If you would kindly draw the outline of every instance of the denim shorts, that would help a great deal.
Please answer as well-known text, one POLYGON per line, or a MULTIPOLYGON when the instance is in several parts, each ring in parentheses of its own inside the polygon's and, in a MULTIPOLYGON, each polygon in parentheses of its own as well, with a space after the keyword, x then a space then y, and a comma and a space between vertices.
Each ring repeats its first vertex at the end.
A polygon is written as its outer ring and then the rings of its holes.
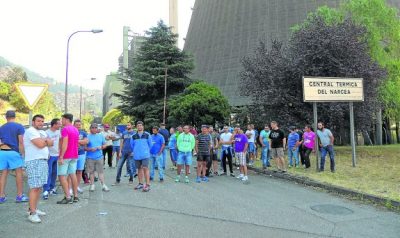
POLYGON ((20 154, 18 152, 11 150, 0 150, 0 170, 10 170, 20 168, 24 166, 24 161, 20 154))
POLYGON ((85 154, 79 155, 78 154, 77 166, 76 170, 83 171, 85 166, 86 158, 86 152, 85 154))
POLYGON ((140 160, 135 160, 135 165, 137 169, 144 168, 148 168, 149 166, 149 159, 144 159, 140 160))
POLYGON ((120 146, 113 146, 113 151, 119 153, 120 150, 120 146))
POLYGON ((60 176, 66 176, 70 174, 75 174, 77 169, 77 159, 63 159, 63 163, 62 165, 58 164, 57 169, 59 177, 60 176))
POLYGON ((248 152, 251 153, 255 153, 255 148, 256 150, 254 142, 249 142, 248 145, 248 152))
POLYGON ((43 187, 43 185, 47 183, 48 177, 48 163, 47 159, 35 159, 37 160, 26 161, 26 171, 28 179, 28 184, 30 188, 39 188, 43 187))
POLYGON ((177 162, 178 165, 191 165, 192 163, 192 152, 179 152, 177 162))

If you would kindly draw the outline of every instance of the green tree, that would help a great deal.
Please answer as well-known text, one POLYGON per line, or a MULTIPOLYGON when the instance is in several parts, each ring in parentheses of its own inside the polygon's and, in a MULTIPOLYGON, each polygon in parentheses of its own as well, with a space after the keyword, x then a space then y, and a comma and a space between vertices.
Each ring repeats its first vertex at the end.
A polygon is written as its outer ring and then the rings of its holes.
POLYGON ((211 85, 204 82, 197 82, 194 83, 184 90, 183 94, 176 97, 170 102, 170 117, 168 121, 178 123, 185 123, 193 125, 208 124, 214 125, 217 122, 224 122, 229 117, 230 109, 228 101, 222 94, 217 87, 211 85))
POLYGON ((103 117, 102 122, 104 124, 110 124, 111 126, 115 126, 119 124, 125 124, 131 121, 131 118, 128 116, 123 114, 121 110, 117 109, 113 109, 106 113, 107 114, 103 117))
POLYGON ((162 120, 165 73, 165 69, 167 69, 167 94, 169 98, 182 92, 192 82, 189 75, 193 68, 193 60, 185 52, 180 50, 176 45, 177 41, 177 35, 172 33, 170 28, 160 21, 157 25, 146 32, 146 39, 138 51, 133 70, 127 70, 128 79, 121 79, 125 85, 125 89, 122 93, 117 95, 123 103, 119 108, 124 114, 132 116, 149 124, 157 123, 162 120))
POLYGON ((10 84, 2 81, 0 81, 0 98, 4 100, 8 100, 9 99, 9 95, 11 90, 11 88, 10 84))
POLYGON ((90 131, 89 130, 91 123, 93 123, 94 117, 92 114, 88 113, 87 113, 85 114, 84 114, 81 120, 82 124, 82 128, 86 131, 90 131))

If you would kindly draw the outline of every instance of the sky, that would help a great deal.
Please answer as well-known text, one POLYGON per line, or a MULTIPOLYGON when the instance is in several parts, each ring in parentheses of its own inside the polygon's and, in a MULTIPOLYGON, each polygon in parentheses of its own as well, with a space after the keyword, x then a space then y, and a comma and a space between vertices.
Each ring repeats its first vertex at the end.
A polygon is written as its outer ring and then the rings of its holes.
MULTIPOLYGON (((0 55, 15 64, 23 66, 43 76, 47 76, 61 82, 65 82, 67 46, 68 37, 75 31, 97 29, 103 29, 102 33, 95 34, 91 33, 76 33, 70 40, 68 80, 70 84, 81 85, 88 88, 101 90, 107 74, 118 69, 118 57, 122 54, 123 26, 129 26, 132 31, 140 34, 152 27, 161 19, 168 24, 168 8, 169 0, 115 0, 111 1, 103 0, 13 0, 11 1, 2 1, 0 19, 0 55), (95 81, 89 80, 96 77, 95 81)), ((178 0, 179 47, 183 48, 184 40, 190 21, 194 0, 178 0)))

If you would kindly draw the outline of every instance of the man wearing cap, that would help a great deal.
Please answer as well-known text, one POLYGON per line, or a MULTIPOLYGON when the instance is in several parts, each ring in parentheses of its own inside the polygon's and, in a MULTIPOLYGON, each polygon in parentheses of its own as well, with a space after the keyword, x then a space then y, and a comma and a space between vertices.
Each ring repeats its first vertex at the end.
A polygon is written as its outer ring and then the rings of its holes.
POLYGON ((22 168, 24 164, 23 158, 25 155, 23 143, 23 136, 25 131, 23 126, 15 121, 16 116, 15 111, 10 110, 6 112, 6 117, 7 123, 0 127, 0 138, 1 150, 4 151, 0 157, 0 169, 2 172, 0 179, 0 204, 5 202, 7 199, 5 195, 5 188, 7 180, 8 171, 15 169, 16 177, 16 183, 17 191, 16 202, 28 202, 29 199, 23 193, 23 175, 22 168), (9 153, 13 151, 16 153, 9 153))
POLYGON ((104 136, 98 133, 98 127, 96 123, 92 123, 90 127, 90 133, 87 137, 89 141, 85 148, 87 152, 87 167, 90 178, 90 186, 89 191, 94 193, 95 189, 94 178, 94 173, 97 172, 99 177, 99 179, 102 185, 102 190, 107 193, 109 190, 105 183, 103 161, 101 160, 103 156, 102 151, 105 148, 106 144, 104 136))
POLYGON ((109 168, 112 168, 113 152, 113 140, 115 140, 115 133, 109 130, 110 128, 109 124, 104 124, 104 130, 102 133, 102 134, 104 137, 106 142, 106 146, 103 150, 103 156, 104 163, 105 165, 106 154, 108 158, 107 160, 109 168))

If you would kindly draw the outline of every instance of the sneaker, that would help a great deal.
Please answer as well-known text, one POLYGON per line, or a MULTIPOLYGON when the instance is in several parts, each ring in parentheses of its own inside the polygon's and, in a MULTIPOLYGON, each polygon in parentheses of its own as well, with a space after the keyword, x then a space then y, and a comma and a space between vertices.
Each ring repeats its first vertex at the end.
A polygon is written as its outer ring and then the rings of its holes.
POLYGON ((54 187, 51 191, 50 189, 50 195, 57 195, 58 194, 55 188, 54 187))
MULTIPOLYGON (((120 184, 120 182, 116 182, 111 185, 112 186, 119 186, 120 184)), ((128 181, 131 182, 133 181, 128 181)))
POLYGON ((243 181, 248 181, 248 176, 242 176, 244 177, 240 180, 243 181))
MULTIPOLYGON (((36 209, 36 214, 39 216, 46 216, 46 213, 38 209, 36 209)), ((27 212, 28 216, 31 215, 29 209, 27 212)))
POLYGON ((46 191, 42 193, 44 194, 42 196, 44 200, 47 200, 49 197, 49 193, 50 192, 46 191))
POLYGON ((143 186, 143 187, 142 191, 145 192, 149 192, 150 190, 150 185, 147 185, 143 186))
POLYGON ((89 190, 90 192, 94 192, 95 190, 95 185, 93 184, 91 184, 89 190))
POLYGON ((239 179, 242 179, 244 176, 245 175, 241 174, 237 177, 235 178, 239 179))
POLYGON ((214 172, 214 175, 219 176, 219 173, 218 172, 214 172))
POLYGON ((130 177, 130 173, 129 175, 128 173, 123 176, 125 177, 130 177))
POLYGON ((231 178, 232 177, 235 177, 234 173, 230 173, 231 178))
POLYGON ((102 186, 102 191, 107 192, 109 192, 110 191, 108 187, 104 184, 102 186))
POLYGON ((23 193, 21 196, 16 196, 16 200, 14 200, 18 203, 24 202, 28 202, 29 200, 28 196, 27 198, 23 193))
POLYGON ((206 176, 202 178, 203 183, 204 182, 208 182, 209 180, 206 176))
POLYGON ((175 180, 175 182, 180 182, 180 176, 178 175, 175 180))
POLYGON ((6 197, 0 197, 0 204, 4 203, 8 200, 7 199, 6 197))
POLYGON ((56 202, 58 204, 73 204, 73 200, 74 199, 70 198, 69 199, 65 197, 61 200, 56 202))
POLYGON ((79 202, 79 198, 75 196, 74 195, 73 202, 75 203, 79 202))
POLYGON ((83 194, 83 190, 78 186, 77 191, 79 192, 77 193, 83 194))
POLYGON ((129 184, 133 184, 133 180, 129 180, 128 184, 129 182, 129 184))
POLYGON ((150 176, 150 181, 153 181, 155 179, 151 177, 150 176))
POLYGON ((164 179, 162 178, 158 181, 160 181, 160 183, 164 182, 164 179))
POLYGON ((219 175, 219 176, 228 175, 226 174, 228 173, 224 172, 220 174, 219 175))
POLYGON ((197 183, 201 183, 201 178, 198 176, 197 175, 196 182, 197 183))
POLYGON ((144 187, 142 183, 141 185, 140 182, 134 189, 134 190, 138 190, 143 188, 144 187))
POLYGON ((33 223, 40 223, 41 221, 41 220, 38 214, 36 212, 35 214, 31 214, 28 216, 28 220, 29 220, 33 223))
POLYGON ((185 176, 185 183, 189 183, 190 181, 188 176, 185 176))

